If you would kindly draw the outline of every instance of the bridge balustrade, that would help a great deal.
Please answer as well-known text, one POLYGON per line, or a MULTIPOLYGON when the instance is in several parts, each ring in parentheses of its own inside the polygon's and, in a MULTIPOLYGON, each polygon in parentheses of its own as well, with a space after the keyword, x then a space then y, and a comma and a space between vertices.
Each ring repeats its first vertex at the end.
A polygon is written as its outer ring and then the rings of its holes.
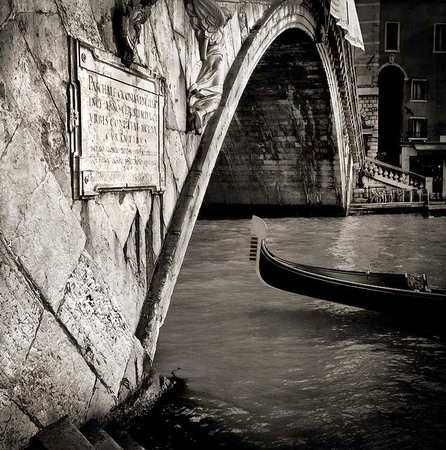
POLYGON ((378 180, 391 183, 397 183, 403 185, 398 187, 409 190, 426 189, 426 177, 385 163, 383 162, 366 157, 363 170, 365 175, 378 180))

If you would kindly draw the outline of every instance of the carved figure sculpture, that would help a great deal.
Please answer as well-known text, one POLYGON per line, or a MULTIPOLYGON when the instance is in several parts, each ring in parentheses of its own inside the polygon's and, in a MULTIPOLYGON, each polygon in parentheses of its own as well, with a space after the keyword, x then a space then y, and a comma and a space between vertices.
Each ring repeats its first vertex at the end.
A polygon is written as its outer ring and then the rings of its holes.
POLYGON ((216 4, 214 0, 189 0, 187 7, 187 12, 191 19, 191 23, 199 44, 200 56, 202 63, 197 79, 190 87, 188 91, 189 119, 189 129, 197 134, 201 134, 202 129, 218 106, 222 97, 224 76, 222 68, 223 56, 223 29, 231 18, 232 14, 229 10, 216 4))
POLYGON ((127 67, 131 65, 137 55, 137 46, 140 42, 140 37, 142 26, 148 19, 150 16, 152 6, 159 0, 123 0, 122 5, 121 37, 123 42, 123 50, 122 58, 123 62, 127 67))

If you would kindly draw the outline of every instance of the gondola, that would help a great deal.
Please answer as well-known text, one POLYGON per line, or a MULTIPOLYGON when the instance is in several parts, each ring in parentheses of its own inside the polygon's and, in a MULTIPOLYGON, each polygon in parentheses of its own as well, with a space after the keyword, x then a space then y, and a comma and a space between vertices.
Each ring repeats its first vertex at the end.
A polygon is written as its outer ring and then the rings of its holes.
POLYGON ((263 282, 274 288, 302 295, 375 311, 394 314, 444 323, 446 319, 446 291, 429 287, 425 275, 417 275, 350 271, 312 266, 290 262, 275 255, 266 246, 267 228, 265 222, 257 216, 252 216, 251 245, 250 259, 256 261, 258 275, 263 282))

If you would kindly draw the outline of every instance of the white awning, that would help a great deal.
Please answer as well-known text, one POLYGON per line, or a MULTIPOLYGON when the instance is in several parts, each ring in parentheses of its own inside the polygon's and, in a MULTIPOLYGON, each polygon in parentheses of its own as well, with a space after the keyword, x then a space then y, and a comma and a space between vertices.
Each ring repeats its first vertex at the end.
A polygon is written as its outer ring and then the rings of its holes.
POLYGON ((331 0, 330 14, 337 19, 337 25, 338 25, 347 31, 345 38, 353 45, 365 51, 362 34, 354 0, 331 0))

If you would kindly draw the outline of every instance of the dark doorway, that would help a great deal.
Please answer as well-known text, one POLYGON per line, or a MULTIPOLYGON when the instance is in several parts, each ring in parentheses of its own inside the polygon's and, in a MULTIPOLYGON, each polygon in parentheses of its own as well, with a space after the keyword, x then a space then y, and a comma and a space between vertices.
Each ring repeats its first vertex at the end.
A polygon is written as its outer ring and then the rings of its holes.
POLYGON ((390 164, 400 166, 400 144, 402 135, 403 115, 404 81, 404 76, 401 70, 394 66, 388 66, 381 71, 379 75, 379 136, 378 159, 390 164))

